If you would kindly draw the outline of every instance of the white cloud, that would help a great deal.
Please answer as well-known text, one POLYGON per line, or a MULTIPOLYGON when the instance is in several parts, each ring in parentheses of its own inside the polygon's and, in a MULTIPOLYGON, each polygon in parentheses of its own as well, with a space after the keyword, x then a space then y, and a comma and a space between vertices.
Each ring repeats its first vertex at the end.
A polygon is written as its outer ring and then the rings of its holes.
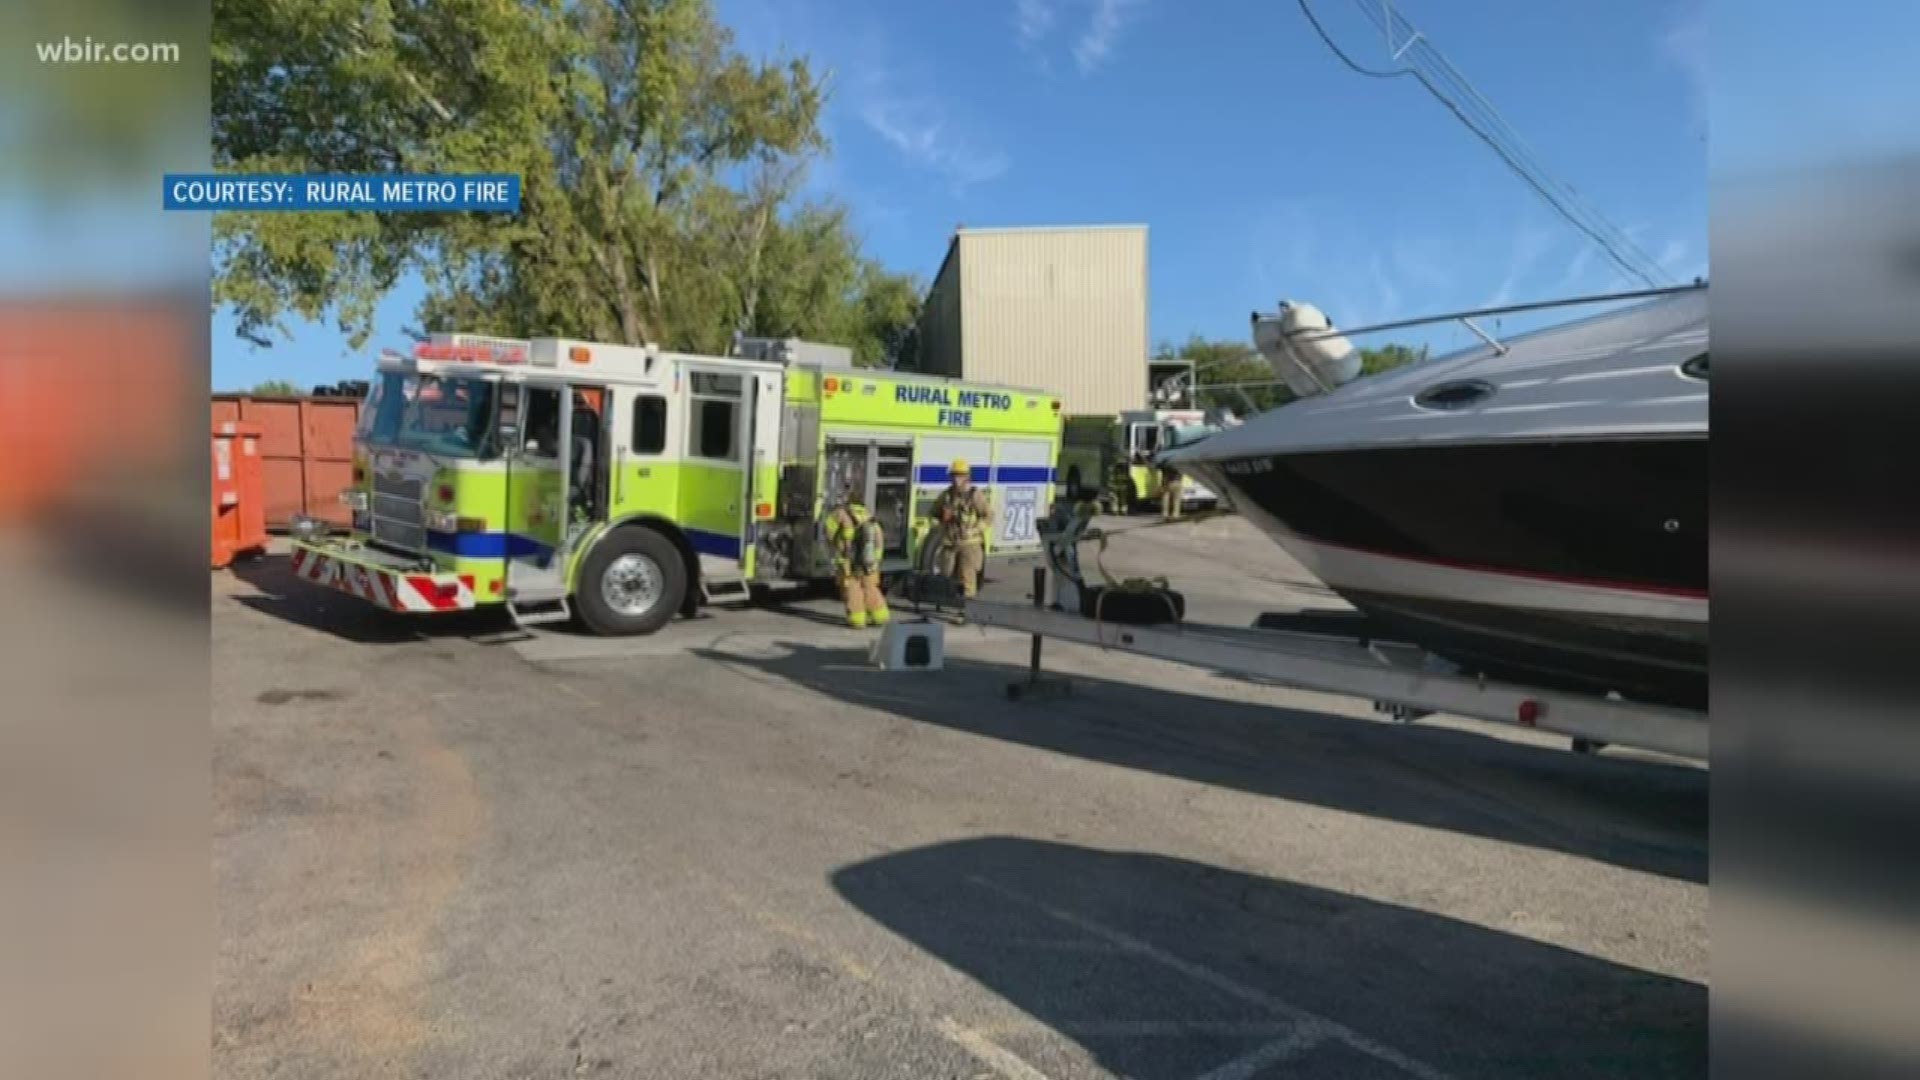
POLYGON ((1429 244, 1417 244, 1399 238, 1392 246, 1392 264, 1395 275, 1411 284, 1428 291, 1444 288, 1452 279, 1440 260, 1434 259, 1429 244))
POLYGON ((1598 246, 1583 239, 1576 246, 1563 274, 1558 291, 1571 291, 1581 288, 1590 268, 1598 246))
POLYGON ((1679 69, 1687 82, 1689 118, 1696 134, 1705 137, 1708 125, 1708 39, 1705 3, 1691 3, 1685 7, 1679 17, 1667 26, 1658 39, 1658 48, 1663 57, 1679 69))
POLYGON ((1657 260, 1671 281, 1684 282, 1706 277, 1709 271, 1705 251, 1696 251, 1691 243, 1680 239, 1672 239, 1662 249, 1657 260))
POLYGON ((956 192, 1003 175, 1012 165, 1004 151, 981 145, 977 140, 958 130, 945 109, 931 99, 894 97, 882 93, 871 98, 862 106, 861 115, 866 125, 913 164, 946 177, 956 192))
POLYGON ((1377 253, 1370 261, 1370 273, 1375 291, 1378 311, 1386 313, 1385 318, 1393 318, 1393 313, 1401 311, 1401 296, 1391 277, 1385 270, 1381 257, 1377 253))
MULTIPOLYGON (((933 175, 955 193, 1006 174, 1012 163, 991 131, 965 104, 942 95, 932 66, 898 48, 881 25, 870 18, 848 17, 810 0, 737 0, 746 16, 739 41, 753 55, 775 58, 796 54, 810 56, 826 88, 827 104, 819 121, 830 148, 809 164, 801 189, 810 196, 835 195, 862 207, 861 220, 880 227, 898 223, 899 209, 873 209, 869 192, 876 178, 861 175, 862 158, 845 156, 844 141, 864 127, 892 150, 906 167, 933 175)), ((1020 9, 1037 34, 1048 29, 1059 0, 1020 0, 1020 9)))
POLYGON ((1234 227, 1251 243, 1249 257, 1253 294, 1237 293, 1230 306, 1244 310, 1272 311, 1281 300, 1310 303, 1327 313, 1337 325, 1359 325, 1401 314, 1386 307, 1399 302, 1398 290, 1385 281, 1384 264, 1377 258, 1364 262, 1351 256, 1365 249, 1361 235, 1345 220, 1327 213, 1325 205, 1287 198, 1262 208, 1234 227))
POLYGON ((1537 226, 1522 225, 1515 230, 1505 275, 1486 307, 1497 307, 1515 300, 1517 290, 1543 256, 1550 250, 1554 236, 1553 231, 1537 226))
MULTIPOLYGON (((1629 274, 1609 257, 1600 246, 1583 235, 1574 235, 1573 248, 1556 290, 1561 293, 1642 287, 1647 283, 1629 274)), ((1702 271, 1703 261, 1696 257, 1694 245, 1685 238, 1668 238, 1652 258, 1666 281, 1686 281, 1702 271)), ((1642 223, 1625 227, 1621 230, 1630 240, 1652 252, 1648 238, 1653 229, 1642 223)))
MULTIPOLYGON (((1360 326, 1458 309, 1555 298, 1609 287, 1613 263, 1585 236, 1572 236, 1557 222, 1527 207, 1514 219, 1457 222, 1430 228, 1384 226, 1373 216, 1355 213, 1336 203, 1284 198, 1233 217, 1235 238, 1247 245, 1246 269, 1237 280, 1222 283, 1223 294, 1234 295, 1231 307, 1267 310, 1282 299, 1313 303, 1341 326, 1360 326)), ((1450 323, 1391 335, 1391 339, 1430 344, 1438 354, 1473 343, 1467 332, 1450 323)), ((1680 279, 1691 275, 1701 260, 1698 241, 1689 237, 1676 243, 1651 243, 1680 279)))
POLYGON ((1051 63, 1043 47, 1062 25, 1064 13, 1079 25, 1068 49, 1078 70, 1084 75, 1092 74, 1110 58, 1128 25, 1136 19, 1146 0, 1016 0, 1013 19, 1018 43, 1021 48, 1036 55, 1043 70, 1051 72, 1051 63), (1084 12, 1084 21, 1074 18, 1084 12))
POLYGON ((1248 223, 1247 234, 1252 246, 1249 253, 1252 275, 1260 291, 1259 297, 1247 298, 1261 305, 1271 305, 1282 299, 1301 299, 1296 294, 1302 287, 1301 277, 1312 266, 1316 235, 1315 218, 1307 203, 1285 199, 1256 214, 1248 223))
POLYGON ((1095 0, 1094 11, 1084 31, 1073 46, 1073 55, 1080 72, 1089 74, 1107 60, 1112 51, 1125 24, 1134 17, 1143 0, 1095 0))
POLYGON ((1016 28, 1021 45, 1030 47, 1037 44, 1049 34, 1055 24, 1057 12, 1052 0, 1017 0, 1015 15, 1016 28))

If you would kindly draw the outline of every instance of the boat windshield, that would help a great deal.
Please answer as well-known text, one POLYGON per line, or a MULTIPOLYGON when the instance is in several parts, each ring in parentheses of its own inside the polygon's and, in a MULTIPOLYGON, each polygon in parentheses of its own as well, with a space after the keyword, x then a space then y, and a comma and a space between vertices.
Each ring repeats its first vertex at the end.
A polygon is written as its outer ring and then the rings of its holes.
POLYGON ((362 409, 358 435, 372 445, 414 450, 440 456, 483 459, 498 456, 499 448, 495 433, 497 385, 493 380, 468 377, 438 376, 389 371, 375 379, 362 409))

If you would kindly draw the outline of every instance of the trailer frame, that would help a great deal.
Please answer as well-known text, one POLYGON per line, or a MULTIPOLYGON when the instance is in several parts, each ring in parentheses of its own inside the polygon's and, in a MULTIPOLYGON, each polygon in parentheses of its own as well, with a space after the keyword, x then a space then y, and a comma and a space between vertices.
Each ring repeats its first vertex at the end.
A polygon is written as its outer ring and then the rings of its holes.
MULTIPOLYGON (((1058 682, 1041 675, 1041 641, 1048 637, 1299 688, 1371 700, 1376 710, 1405 723, 1433 714, 1446 714, 1565 735, 1581 753, 1614 744, 1704 761, 1709 757, 1708 717, 1704 712, 1491 680, 1463 673, 1415 645, 1353 636, 1195 624, 1131 625, 1097 621, 1047 603, 1046 569, 1036 567, 1032 605, 974 599, 965 604, 970 623, 1026 633, 1033 638, 1027 688, 1058 682)), ((1008 689, 1011 698, 1033 697, 1015 684, 1008 689)))

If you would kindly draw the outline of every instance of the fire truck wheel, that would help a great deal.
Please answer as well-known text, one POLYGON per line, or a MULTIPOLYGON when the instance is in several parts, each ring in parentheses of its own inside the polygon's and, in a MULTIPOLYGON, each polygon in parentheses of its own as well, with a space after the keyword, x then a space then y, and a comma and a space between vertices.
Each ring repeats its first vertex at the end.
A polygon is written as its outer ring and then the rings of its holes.
POLYGON ((616 531, 596 545, 583 564, 575 601, 579 617, 592 631, 604 635, 628 635, 653 633, 666 625, 680 608, 687 588, 687 571, 677 546, 665 536, 648 528, 629 528, 616 531))

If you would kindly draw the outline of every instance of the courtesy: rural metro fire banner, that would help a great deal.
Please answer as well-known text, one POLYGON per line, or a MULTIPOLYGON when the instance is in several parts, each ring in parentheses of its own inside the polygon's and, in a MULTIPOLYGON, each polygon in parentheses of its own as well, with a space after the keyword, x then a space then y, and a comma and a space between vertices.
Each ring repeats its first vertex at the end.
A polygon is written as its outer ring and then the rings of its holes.
POLYGON ((163 179, 163 208, 167 210, 242 211, 519 212, 521 177, 508 174, 399 175, 321 175, 167 174, 163 179))

